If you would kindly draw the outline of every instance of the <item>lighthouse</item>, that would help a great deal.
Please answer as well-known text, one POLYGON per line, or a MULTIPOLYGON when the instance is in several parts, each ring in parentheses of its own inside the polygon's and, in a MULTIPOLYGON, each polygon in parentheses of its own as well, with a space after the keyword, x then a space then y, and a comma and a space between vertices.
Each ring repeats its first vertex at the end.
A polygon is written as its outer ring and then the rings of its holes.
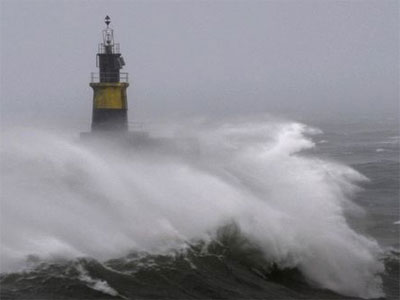
POLYGON ((119 44, 114 42, 114 35, 113 30, 110 26, 111 21, 109 16, 105 16, 105 21, 106 27, 102 32, 103 42, 98 45, 98 52, 96 56, 96 65, 99 69, 98 73, 91 73, 91 79, 90 86, 93 90, 93 104, 91 128, 92 132, 110 132, 114 131, 123 132, 128 130, 127 101, 128 73, 119 72, 125 64, 124 60, 120 53, 119 44))
POLYGON ((83 142, 90 146, 99 147, 112 145, 113 149, 116 145, 120 146, 124 149, 139 151, 152 151, 183 155, 199 154, 198 142, 190 138, 182 138, 154 137, 144 128, 143 124, 139 122, 135 122, 131 128, 128 127, 127 104, 128 73, 120 72, 125 64, 124 60, 121 55, 119 44, 114 42, 114 34, 113 30, 110 26, 111 21, 109 16, 105 16, 105 21, 106 27, 102 32, 103 42, 98 45, 98 52, 96 56, 96 65, 99 69, 99 72, 91 73, 91 79, 90 86, 93 90, 93 98, 91 132, 81 132, 80 137, 83 142))

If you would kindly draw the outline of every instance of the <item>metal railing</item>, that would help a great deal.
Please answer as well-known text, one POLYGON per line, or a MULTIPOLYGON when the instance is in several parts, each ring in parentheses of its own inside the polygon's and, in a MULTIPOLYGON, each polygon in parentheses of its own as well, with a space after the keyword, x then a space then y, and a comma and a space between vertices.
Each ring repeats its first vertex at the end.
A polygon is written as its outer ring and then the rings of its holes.
POLYGON ((115 43, 111 45, 105 45, 104 43, 100 43, 99 45, 98 43, 98 53, 101 54, 111 53, 114 54, 120 53, 120 45, 119 43, 115 43))
POLYGON ((91 83, 108 82, 118 82, 127 83, 129 82, 129 78, 128 73, 124 72, 116 73, 118 72, 105 72, 100 74, 99 72, 92 72, 91 75, 91 83))

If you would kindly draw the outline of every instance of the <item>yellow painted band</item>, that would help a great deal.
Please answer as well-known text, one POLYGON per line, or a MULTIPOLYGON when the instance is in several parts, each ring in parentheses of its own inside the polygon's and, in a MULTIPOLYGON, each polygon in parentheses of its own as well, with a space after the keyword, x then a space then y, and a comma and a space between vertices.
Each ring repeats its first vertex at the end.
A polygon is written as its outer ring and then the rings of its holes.
POLYGON ((127 102, 126 89, 129 84, 123 83, 91 83, 90 86, 94 89, 93 105, 95 109, 127 109, 127 102))

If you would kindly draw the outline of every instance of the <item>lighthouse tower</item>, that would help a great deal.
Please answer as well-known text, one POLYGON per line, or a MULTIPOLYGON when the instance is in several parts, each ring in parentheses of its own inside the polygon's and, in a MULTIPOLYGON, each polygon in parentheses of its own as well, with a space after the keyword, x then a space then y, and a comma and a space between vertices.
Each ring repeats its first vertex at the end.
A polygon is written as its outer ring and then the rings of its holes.
POLYGON ((98 52, 96 58, 96 65, 99 69, 99 73, 91 73, 91 81, 90 85, 93 89, 94 93, 93 98, 93 103, 92 122, 91 126, 92 132, 109 131, 128 131, 127 108, 127 95, 126 90, 129 85, 128 80, 128 73, 124 73, 120 72, 125 63, 119 49, 119 44, 114 42, 113 29, 110 28, 110 17, 106 16, 105 20, 106 28, 102 31, 103 37, 103 42, 98 47, 98 52))

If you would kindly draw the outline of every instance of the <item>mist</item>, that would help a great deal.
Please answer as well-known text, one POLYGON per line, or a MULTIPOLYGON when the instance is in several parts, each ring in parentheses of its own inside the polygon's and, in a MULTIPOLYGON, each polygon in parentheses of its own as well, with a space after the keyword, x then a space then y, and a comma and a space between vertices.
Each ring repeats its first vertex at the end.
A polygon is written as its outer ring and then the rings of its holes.
MULTIPOLYGON (((294 270, 304 276, 307 285, 343 295, 366 298, 383 297, 382 276, 386 269, 382 258, 387 249, 352 223, 366 216, 364 209, 353 201, 369 179, 355 169, 331 157, 353 158, 351 150, 360 151, 360 162, 368 164, 370 155, 379 160, 393 154, 399 136, 392 129, 399 121, 399 59, 398 1, 63 1, 9 1, 1 2, 1 219, 0 273, 24 271, 32 261, 50 262, 89 257, 102 262, 141 252, 167 255, 172 251, 184 251, 191 243, 215 241, 218 230, 233 223, 242 236, 260 251, 265 261, 281 270, 294 270), (137 150, 112 140, 89 143, 78 134, 89 131, 92 112, 93 90, 89 87, 90 73, 96 71, 96 55, 106 14, 110 16, 115 39, 126 62, 123 72, 129 72, 128 105, 129 123, 144 122, 149 141, 177 143, 183 138, 194 141, 196 150, 188 152, 179 147, 171 151, 153 146, 137 150), (331 131, 332 142, 319 137, 323 132, 314 124, 329 119, 350 121, 364 119, 376 136, 386 133, 376 146, 361 144, 370 137, 361 125, 362 140, 351 149, 352 135, 339 148, 340 138, 347 135, 346 127, 331 131), (372 130, 380 118, 390 120, 387 131, 372 130), (324 155, 315 151, 320 142, 331 146, 324 155)), ((92 276, 83 268, 77 276, 85 285, 112 295, 118 294, 112 285, 92 276)))
POLYGON ((121 45, 121 51, 127 63, 123 71, 130 73, 131 85, 128 90, 129 116, 131 121, 155 121, 202 116, 221 117, 270 113, 293 118, 313 119, 343 116, 349 119, 370 116, 395 115, 398 111, 399 60, 398 1, 149 1, 1 1, 1 113, 3 122, 30 123, 49 121, 86 129, 90 123, 92 91, 88 85, 90 72, 95 71, 95 56, 103 27, 103 19, 106 14, 111 16, 116 39, 121 45))

